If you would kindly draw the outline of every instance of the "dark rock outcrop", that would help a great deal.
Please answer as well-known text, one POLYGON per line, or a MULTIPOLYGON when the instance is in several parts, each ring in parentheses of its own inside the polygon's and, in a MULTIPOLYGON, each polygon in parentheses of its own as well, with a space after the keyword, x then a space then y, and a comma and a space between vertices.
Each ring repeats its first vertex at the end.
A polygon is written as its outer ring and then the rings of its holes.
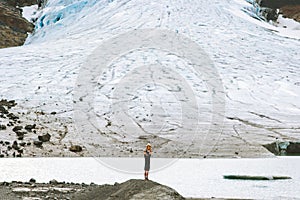
MULTIPOLYGON (((275 10, 278 9, 279 9, 279 14, 281 14, 285 17, 293 19, 299 22, 300 22, 300 0, 257 0, 257 3, 262 7, 268 8, 273 11, 271 13, 270 11, 270 16, 273 15, 274 17, 275 10)), ((270 20, 272 20, 271 18, 270 20)))
POLYGON ((6 3, 11 6, 15 7, 17 6, 21 7, 33 5, 37 4, 38 0, 1 0, 1 1, 6 3))
POLYGON ((22 17, 22 11, 21 9, 16 7, 17 6, 21 6, 19 7, 26 6, 36 4, 36 1, 33 0, 29 1, 31 0, 26 1, 26 0, 21 1, 13 0, 4 0, 0 1, 0 39, 1 37, 0 44, 0 48, 10 47, 23 45, 28 35, 28 33, 31 33, 34 29, 34 25, 22 17))
POLYGON ((300 155, 300 142, 296 143, 298 142, 290 142, 290 143, 287 147, 286 151, 287 155, 295 155, 293 154, 297 155, 300 155))
POLYGON ((264 147, 274 154, 280 156, 289 156, 296 155, 296 156, 300 155, 300 142, 290 142, 286 141, 288 142, 274 142, 270 144, 267 144, 263 145, 264 147))
POLYGON ((293 19, 299 22, 300 22, 300 5, 287 5, 280 8, 280 13, 285 17, 293 19))
POLYGON ((283 7, 287 5, 300 5, 300 0, 258 0, 258 1, 260 5, 260 6, 265 7, 272 8, 274 9, 283 7))

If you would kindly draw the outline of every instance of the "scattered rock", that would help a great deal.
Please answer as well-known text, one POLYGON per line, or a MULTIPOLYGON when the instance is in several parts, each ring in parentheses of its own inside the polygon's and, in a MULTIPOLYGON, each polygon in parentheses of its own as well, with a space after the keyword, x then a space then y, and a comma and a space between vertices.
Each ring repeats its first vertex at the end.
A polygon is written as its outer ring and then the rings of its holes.
POLYGON ((5 125, 1 124, 0 125, 0 130, 6 130, 7 127, 5 125))
POLYGON ((72 145, 69 149, 70 151, 75 152, 81 152, 82 151, 82 147, 78 145, 72 145))
POLYGON ((36 128, 36 124, 32 124, 34 125, 26 125, 25 128, 27 131, 33 131, 31 130, 36 128))
POLYGON ((38 139, 43 142, 47 142, 50 141, 51 136, 48 132, 47 134, 40 136, 38 136, 38 139))
POLYGON ((34 141, 33 144, 38 147, 41 147, 43 143, 42 141, 34 141))
POLYGON ((11 184, 7 182, 3 182, 2 185, 5 186, 9 186, 11 184))
POLYGON ((277 9, 267 8, 261 8, 261 12, 263 17, 268 21, 273 20, 271 21, 275 21, 277 20, 279 15, 279 11, 277 9))
POLYGON ((15 126, 12 130, 15 132, 17 132, 23 129, 23 127, 21 126, 15 126))
POLYGON ((21 146, 24 147, 26 144, 26 142, 22 142, 18 144, 21 146))
POLYGON ((0 100, 0 106, 5 106, 9 109, 17 105, 17 103, 15 103, 15 100, 11 100, 9 101, 5 99, 1 99, 3 100, 0 100))
POLYGON ((18 131, 16 133, 17 137, 23 137, 24 135, 25 133, 26 135, 26 132, 18 131))
POLYGON ((8 114, 8 111, 3 107, 5 106, 0 105, 0 113, 7 114, 8 114))
POLYGON ((53 115, 56 115, 57 113, 54 111, 49 114, 53 115))
POLYGON ((10 114, 7 114, 7 117, 12 120, 15 121, 16 121, 20 118, 12 113, 8 113, 10 114))
POLYGON ((19 154, 22 154, 24 152, 23 149, 24 148, 20 149, 17 150, 19 154))
POLYGON ((17 140, 16 142, 15 140, 12 145, 12 148, 16 150, 18 150, 19 149, 18 144, 17 140))
POLYGON ((50 180, 49 183, 50 184, 57 185, 59 182, 57 180, 53 179, 54 180, 50 180))
POLYGON ((147 135, 141 135, 137 138, 140 139, 144 140, 149 139, 149 136, 147 135))
POLYGON ((106 125, 106 127, 108 127, 112 125, 112 122, 110 121, 108 121, 106 125))
POLYGON ((24 139, 24 135, 21 135, 16 138, 19 140, 23 140, 24 139))
POLYGON ((28 181, 31 183, 36 183, 36 180, 33 178, 32 178, 28 181))

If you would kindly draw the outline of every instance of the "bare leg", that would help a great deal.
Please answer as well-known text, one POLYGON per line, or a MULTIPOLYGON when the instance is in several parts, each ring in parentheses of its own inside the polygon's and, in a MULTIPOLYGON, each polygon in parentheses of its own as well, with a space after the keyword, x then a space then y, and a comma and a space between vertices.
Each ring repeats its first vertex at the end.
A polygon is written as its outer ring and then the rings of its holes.
POLYGON ((149 171, 145 171, 145 179, 148 180, 148 177, 149 171))

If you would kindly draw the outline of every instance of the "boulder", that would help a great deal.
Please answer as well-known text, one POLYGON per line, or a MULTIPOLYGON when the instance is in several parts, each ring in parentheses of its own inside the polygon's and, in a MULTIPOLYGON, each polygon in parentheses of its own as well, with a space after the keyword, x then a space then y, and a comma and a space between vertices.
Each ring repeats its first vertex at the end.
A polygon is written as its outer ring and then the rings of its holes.
POLYGON ((15 126, 12 130, 17 133, 18 132, 24 128, 21 126, 15 126))
POLYGON ((54 180, 50 180, 49 183, 49 184, 56 185, 59 183, 57 180, 53 179, 54 180))
POLYGON ((20 149, 19 148, 17 141, 14 141, 12 145, 12 148, 16 150, 20 149))
POLYGON ((8 113, 10 114, 7 114, 7 117, 12 120, 16 121, 20 118, 12 113, 8 113))
POLYGON ((6 126, 2 124, 0 124, 0 130, 6 130, 6 126))
POLYGON ((69 149, 70 151, 75 152, 81 152, 82 151, 82 147, 78 145, 72 145, 69 149))
POLYGON ((26 134, 26 132, 21 131, 17 131, 16 133, 17 137, 21 137, 25 135, 23 134, 26 134))
POLYGON ((21 146, 24 147, 26 144, 26 142, 22 142, 18 144, 21 146))
POLYGON ((33 131, 31 130, 36 128, 36 124, 32 124, 34 125, 26 125, 25 128, 27 131, 33 131))
POLYGON ((0 113, 7 114, 8 114, 8 112, 6 108, 4 106, 0 105, 0 113))
POLYGON ((12 106, 13 107, 17 105, 18 104, 14 101, 16 100, 12 100, 8 101, 7 99, 4 99, 0 100, 0 106, 7 106, 9 110, 12 106))
POLYGON ((40 136, 38 136, 39 141, 46 142, 50 141, 51 136, 48 132, 47 134, 40 136))
POLYGON ((38 147, 42 147, 43 142, 41 141, 34 141, 33 144, 38 147))
POLYGON ((29 181, 29 183, 36 183, 36 180, 33 178, 32 177, 29 181))
POLYGON ((261 15, 268 21, 273 20, 271 21, 276 21, 278 19, 279 13, 277 9, 267 8, 261 8, 261 15))

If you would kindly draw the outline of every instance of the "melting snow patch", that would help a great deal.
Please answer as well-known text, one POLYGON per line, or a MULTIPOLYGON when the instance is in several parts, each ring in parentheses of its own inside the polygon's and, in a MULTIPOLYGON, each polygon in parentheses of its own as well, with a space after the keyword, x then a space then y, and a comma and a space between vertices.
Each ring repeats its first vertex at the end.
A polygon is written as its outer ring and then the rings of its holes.
POLYGON ((23 13, 22 11, 22 16, 30 22, 34 22, 37 18, 40 12, 38 9, 38 5, 31 5, 33 6, 28 6, 22 7, 23 13))

